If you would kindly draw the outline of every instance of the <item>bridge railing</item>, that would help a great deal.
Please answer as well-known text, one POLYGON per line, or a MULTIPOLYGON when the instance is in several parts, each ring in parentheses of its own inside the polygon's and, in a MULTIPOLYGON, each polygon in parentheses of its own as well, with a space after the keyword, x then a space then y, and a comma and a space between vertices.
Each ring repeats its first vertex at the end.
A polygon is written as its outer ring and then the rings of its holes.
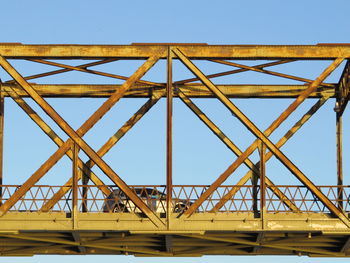
MULTIPOLYGON (((209 212, 213 212, 213 208, 225 197, 226 202, 218 208, 217 212, 221 213, 244 212, 251 212, 258 211, 260 207, 260 191, 259 186, 246 185, 242 186, 230 185, 218 187, 199 207, 195 213, 209 212)), ((329 211, 306 187, 298 185, 283 185, 274 187, 279 190, 279 196, 274 189, 266 188, 266 211, 270 213, 287 212, 292 212, 287 202, 292 202, 296 207, 298 212, 321 213, 329 213, 329 211)), ((121 212, 138 213, 141 211, 115 186, 108 186, 111 193, 108 197, 101 190, 106 186, 84 185, 79 185, 77 203, 79 212, 121 212)), ((52 199, 63 186, 55 186, 39 185, 33 187, 16 203, 11 207, 10 212, 40 212, 42 206, 52 199)), ((172 204, 171 210, 176 213, 181 213, 197 200, 209 187, 204 185, 173 185, 172 204)), ((163 185, 137 185, 129 187, 153 210, 158 213, 165 213, 167 208, 166 203, 166 187, 163 185)), ((350 212, 350 186, 317 186, 335 205, 342 203, 344 212, 350 212), (338 194, 338 189, 341 190, 342 195, 338 194), (338 199, 341 195, 343 199, 338 199)), ((72 188, 67 188, 65 192, 53 206, 49 210, 49 212, 64 212, 68 213, 72 211, 72 188)), ((0 185, 1 192, 0 199, 1 204, 5 203, 22 185, 0 185)))

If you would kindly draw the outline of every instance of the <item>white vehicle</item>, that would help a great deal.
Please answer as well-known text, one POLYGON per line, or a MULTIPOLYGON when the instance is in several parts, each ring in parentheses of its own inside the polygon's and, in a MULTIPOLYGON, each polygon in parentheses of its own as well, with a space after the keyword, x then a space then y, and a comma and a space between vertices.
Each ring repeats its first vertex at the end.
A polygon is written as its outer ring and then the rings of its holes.
MULTIPOLYGON (((120 212, 130 212, 141 213, 141 210, 135 206, 135 204, 119 189, 115 189, 106 199, 103 208, 103 212, 111 212, 115 213, 120 212)), ((136 194, 150 209, 156 213, 166 213, 166 194, 155 189, 151 188, 146 188, 138 187, 133 189, 136 194)), ((188 200, 174 200, 173 213, 181 213, 188 209, 192 203, 188 200)))

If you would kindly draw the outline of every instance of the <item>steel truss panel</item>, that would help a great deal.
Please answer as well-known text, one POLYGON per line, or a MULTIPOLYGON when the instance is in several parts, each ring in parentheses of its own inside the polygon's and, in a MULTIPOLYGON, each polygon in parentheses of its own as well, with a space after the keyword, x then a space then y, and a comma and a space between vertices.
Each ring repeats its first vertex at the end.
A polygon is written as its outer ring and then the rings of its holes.
POLYGON ((0 65, 12 79, 0 83, 0 256, 30 256, 38 254, 102 254, 148 256, 257 255, 302 255, 320 257, 350 257, 350 204, 348 199, 350 188, 343 185, 342 150, 342 117, 350 97, 350 44, 288 45, 221 45, 166 43, 119 45, 26 45, 15 43, 0 43, 0 65), (172 155, 173 99, 182 101, 237 158, 211 185, 172 185, 172 155), (166 98, 166 186, 130 186, 102 159, 145 114, 162 98, 166 98), (282 151, 282 147, 330 98, 335 100, 337 156, 337 186, 316 186, 282 151), (22 185, 3 185, 3 156, 4 98, 12 99, 59 148, 22 185), (97 152, 82 138, 121 98, 145 98, 149 99, 105 143, 97 152), (192 98, 217 98, 257 139, 245 150, 239 148, 196 104, 192 98), (292 103, 265 131, 261 131, 234 103, 234 98, 278 99, 283 98, 293 99, 292 103), (78 130, 74 129, 46 102, 45 98, 108 98, 78 130), (217 84, 214 80, 219 77, 235 75, 243 72, 267 75, 294 82, 290 84, 217 84), (303 64, 307 60, 327 60, 322 73, 312 79, 268 69, 274 67, 284 69, 282 65, 298 61, 303 64), (70 179, 57 186, 36 184, 65 154, 71 159, 73 168, 70 179), (275 185, 267 175, 266 164, 274 155, 300 181, 301 185, 275 185), (317 99, 314 105, 274 144, 269 137, 305 100, 317 99), (77 72, 122 81, 123 84, 70 83, 64 84, 57 79, 67 72, 77 72), (92 69, 93 67, 123 61, 146 60, 139 68, 128 76, 92 69), (16 68, 21 61, 43 65, 54 70, 25 76, 16 68), (24 98, 31 98, 70 139, 64 141, 24 98), (166 61, 166 82, 142 79, 161 60, 166 61), (221 64, 234 69, 204 75, 196 59, 215 65, 221 64), (174 61, 185 66, 195 77, 188 79, 173 80, 174 61), (242 164, 250 169, 235 185, 225 185, 225 181, 242 164), (336 84, 326 82, 328 76, 341 66, 344 70, 336 84), (91 170, 96 164, 114 184, 110 186, 91 170), (254 163, 249 157, 257 149, 260 160, 254 163), (79 65, 70 65, 69 59, 86 61, 79 65), (45 84, 40 80, 49 76, 58 77, 45 84), (84 163, 79 155, 83 150, 89 159, 84 163), (261 60, 253 66, 243 60, 261 60))

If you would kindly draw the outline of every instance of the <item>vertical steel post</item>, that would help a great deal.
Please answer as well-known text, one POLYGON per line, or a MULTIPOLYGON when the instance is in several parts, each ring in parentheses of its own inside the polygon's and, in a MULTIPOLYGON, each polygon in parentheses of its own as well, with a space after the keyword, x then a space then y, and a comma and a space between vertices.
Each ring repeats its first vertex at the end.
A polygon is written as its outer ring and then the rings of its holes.
POLYGON ((252 185, 252 199, 253 204, 252 205, 254 216, 257 217, 259 216, 258 209, 258 177, 254 172, 251 179, 252 185))
MULTIPOLYGON (((87 186, 89 182, 89 177, 84 173, 83 172, 81 177, 82 179, 82 186, 83 184, 82 191, 82 212, 87 212, 87 198, 88 190, 87 186)), ((82 172, 81 170, 80 172, 82 172)))
POLYGON ((167 57, 167 84, 166 88, 167 104, 167 137, 166 142, 167 140, 166 155, 166 187, 167 217, 167 226, 169 229, 170 214, 172 210, 172 126, 173 104, 173 98, 172 75, 172 51, 169 46, 167 57))
POLYGON ((262 228, 264 228, 265 223, 264 216, 265 218, 266 208, 266 184, 265 180, 266 172, 266 165, 265 167, 266 161, 266 156, 265 154, 266 150, 266 146, 261 140, 259 146, 260 164, 259 168, 260 172, 260 215, 262 224, 262 228))
POLYGON ((79 173, 78 164, 78 158, 79 146, 75 143, 74 142, 72 152, 73 150, 73 161, 72 188, 73 195, 72 196, 72 213, 73 225, 73 229, 76 229, 77 227, 77 223, 78 203, 78 171, 79 173))
POLYGON ((1 84, 2 84, 0 80, 0 205, 2 202, 2 195, 3 175, 3 145, 4 127, 4 102, 5 104, 4 97, 4 92, 3 92, 1 84))
POLYGON ((339 105, 340 107, 340 99, 337 99, 336 106, 336 135, 337 155, 337 191, 338 207, 339 209, 343 209, 343 176, 342 155, 342 113, 338 111, 339 105))
MULTIPOLYGON (((259 178, 260 176, 255 173, 253 173, 251 178, 252 186, 252 205, 254 216, 254 217, 258 218, 259 216, 258 198, 258 182, 260 178, 259 178)), ((258 146, 258 150, 260 149, 258 146)), ((260 169, 259 172, 260 174, 260 169)), ((259 152, 260 154, 260 151, 259 152)))

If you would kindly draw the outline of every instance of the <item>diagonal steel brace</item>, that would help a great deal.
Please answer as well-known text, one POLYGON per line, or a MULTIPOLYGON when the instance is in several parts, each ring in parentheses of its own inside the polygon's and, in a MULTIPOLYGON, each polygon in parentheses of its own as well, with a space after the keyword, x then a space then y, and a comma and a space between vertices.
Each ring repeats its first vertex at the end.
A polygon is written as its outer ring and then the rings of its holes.
MULTIPOLYGON (((28 94, 55 122, 71 139, 66 142, 54 155, 64 154, 69 148, 73 141, 89 156, 110 179, 115 183, 156 226, 160 226, 165 224, 153 212, 128 186, 99 156, 81 137, 88 130, 119 100, 121 96, 135 81, 139 79, 159 60, 159 56, 154 56, 149 58, 122 86, 123 87, 111 96, 104 103, 82 126, 77 132, 42 98, 4 58, 0 56, 0 63, 4 70, 8 72, 13 78, 28 94)), ((11 203, 13 204, 14 199, 19 199, 21 195, 27 191, 27 189, 23 189, 20 194, 15 195, 23 186, 12 196, 12 200, 8 199, 0 208, 0 211, 3 215, 10 207, 11 203)), ((51 163, 45 163, 44 166, 49 166, 51 163)), ((32 182, 30 182, 28 190, 32 184, 32 182)))
MULTIPOLYGON (((217 97, 258 139, 229 167, 227 171, 223 174, 209 187, 207 191, 202 194, 188 210, 184 212, 184 216, 190 216, 207 197, 225 180, 255 149, 260 139, 269 149, 286 167, 293 174, 319 199, 322 203, 346 225, 350 228, 350 222, 343 212, 336 207, 317 187, 310 179, 306 176, 281 152, 277 146, 270 141, 267 137, 270 134, 265 134, 258 129, 227 97, 185 56, 177 47, 173 51, 185 66, 194 74, 199 77, 203 84, 217 96, 217 97)), ((301 104, 314 89, 316 89, 320 82, 342 63, 343 58, 337 58, 321 75, 316 81, 311 84, 309 88, 300 95, 273 124, 277 127, 301 104)))

